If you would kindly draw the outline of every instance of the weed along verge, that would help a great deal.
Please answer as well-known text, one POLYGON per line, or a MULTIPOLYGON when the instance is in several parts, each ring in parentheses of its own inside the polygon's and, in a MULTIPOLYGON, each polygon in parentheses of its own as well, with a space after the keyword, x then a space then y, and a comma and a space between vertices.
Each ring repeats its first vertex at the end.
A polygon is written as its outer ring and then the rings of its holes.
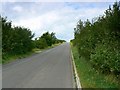
POLYGON ((81 89, 82 88, 81 85, 79 77, 77 71, 74 59, 73 54, 71 49, 71 55, 73 67, 74 77, 75 82, 75 86, 77 89, 81 89))

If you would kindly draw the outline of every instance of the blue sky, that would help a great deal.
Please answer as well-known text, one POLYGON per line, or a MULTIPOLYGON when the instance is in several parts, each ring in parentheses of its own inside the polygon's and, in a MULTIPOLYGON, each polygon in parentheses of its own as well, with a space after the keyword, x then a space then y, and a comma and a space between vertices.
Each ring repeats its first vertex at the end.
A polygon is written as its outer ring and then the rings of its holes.
POLYGON ((13 25, 18 26, 23 26, 28 28, 31 29, 32 32, 35 33, 35 37, 37 37, 41 36, 44 32, 48 31, 51 32, 55 32, 57 37, 57 38, 66 40, 67 41, 68 41, 74 38, 74 27, 75 27, 78 20, 81 19, 84 21, 84 20, 88 19, 92 20, 91 19, 100 15, 103 15, 105 10, 111 5, 114 3, 112 2, 102 2, 98 1, 100 2, 15 2, 16 1, 10 2, 2 2, 2 11, 1 11, 3 16, 7 16, 9 21, 10 20, 11 20, 13 24, 13 25))

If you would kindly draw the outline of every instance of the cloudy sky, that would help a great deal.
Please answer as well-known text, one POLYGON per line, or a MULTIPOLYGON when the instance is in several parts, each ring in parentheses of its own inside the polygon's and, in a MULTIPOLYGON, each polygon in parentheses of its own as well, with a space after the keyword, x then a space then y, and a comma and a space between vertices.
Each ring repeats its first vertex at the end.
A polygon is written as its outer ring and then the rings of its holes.
POLYGON ((74 27, 75 27, 78 20, 81 19, 84 21, 84 20, 88 19, 92 20, 91 19, 100 15, 103 15, 105 10, 110 6, 108 5, 112 5, 113 4, 112 0, 111 2, 103 2, 99 0, 99 2, 92 0, 95 2, 62 2, 27 2, 18 2, 14 0, 11 1, 13 2, 7 2, 9 1, 3 2, 2 3, 2 16, 7 16, 8 20, 11 20, 14 26, 23 26, 28 28, 31 29, 32 32, 35 33, 35 37, 38 37, 47 31, 56 33, 57 38, 66 40, 67 41, 74 38, 74 27))

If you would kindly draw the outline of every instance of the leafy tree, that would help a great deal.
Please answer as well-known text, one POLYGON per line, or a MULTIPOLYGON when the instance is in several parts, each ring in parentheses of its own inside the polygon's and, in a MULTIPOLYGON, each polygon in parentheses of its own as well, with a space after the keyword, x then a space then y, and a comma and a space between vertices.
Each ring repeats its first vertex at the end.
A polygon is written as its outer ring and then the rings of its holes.
POLYGON ((55 33, 51 32, 53 33, 46 32, 44 33, 43 34, 41 37, 39 37, 38 41, 36 37, 34 44, 35 43, 36 48, 44 49, 45 48, 49 46, 52 46, 53 44, 65 42, 65 40, 60 40, 56 38, 55 33))
POLYGON ((12 31, 11 22, 6 20, 8 19, 6 18, 2 18, 2 51, 5 52, 11 51, 11 45, 12 31))
POLYGON ((45 33, 40 37, 43 38, 46 40, 48 46, 51 46, 52 44, 52 38, 50 33, 48 32, 45 33))
POLYGON ((5 18, 1 17, 2 25, 2 49, 3 59, 5 59, 6 55, 9 54, 13 55, 17 54, 21 54, 26 53, 32 50, 33 48, 33 44, 32 39, 34 36, 30 30, 31 29, 29 29, 22 27, 12 27, 12 23, 11 21, 7 21, 7 18, 5 18))
POLYGON ((82 57, 86 58, 87 61, 92 64, 94 68, 102 72, 103 73, 107 73, 107 74, 111 73, 115 75, 116 75, 117 78, 120 78, 120 2, 115 2, 112 9, 109 5, 109 10, 108 8, 105 12, 105 15, 95 18, 91 21, 93 22, 91 24, 89 20, 82 22, 84 21, 79 20, 75 29, 74 30, 74 40, 72 40, 73 44, 78 47, 79 56, 82 57))
POLYGON ((11 40, 13 43, 12 42, 13 52, 18 53, 25 53, 32 50, 33 46, 32 44, 32 40, 31 39, 33 38, 34 34, 32 34, 32 33, 29 29, 21 27, 14 27, 13 32, 14 33, 13 36, 14 39, 11 39, 11 40))
POLYGON ((47 47, 48 46, 46 40, 43 38, 39 38, 39 40, 36 40, 36 48, 43 49, 47 47))

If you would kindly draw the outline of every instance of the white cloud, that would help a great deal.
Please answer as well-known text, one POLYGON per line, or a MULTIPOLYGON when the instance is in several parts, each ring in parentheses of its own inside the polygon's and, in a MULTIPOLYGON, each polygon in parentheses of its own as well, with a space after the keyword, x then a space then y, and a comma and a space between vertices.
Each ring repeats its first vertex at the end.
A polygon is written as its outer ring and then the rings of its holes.
POLYGON ((23 10, 24 9, 20 6, 17 6, 13 7, 13 10, 17 12, 22 12, 23 10))
MULTIPOLYGON (((44 4, 46 6, 43 6, 43 4, 41 9, 41 6, 40 6, 36 8, 40 8, 40 10, 36 11, 35 7, 32 8, 30 12, 34 11, 34 14, 30 13, 24 13, 26 14, 22 16, 23 18, 18 19, 14 21, 13 20, 13 25, 22 26, 29 28, 34 32, 36 36, 34 37, 39 37, 43 33, 47 31, 51 32, 55 32, 57 37, 61 39, 64 39, 68 41, 69 40, 73 38, 73 36, 74 28, 76 24, 79 19, 85 20, 88 19, 92 19, 94 17, 101 15, 103 15, 104 11, 106 8, 107 7, 103 8, 98 8, 96 7, 92 8, 88 8, 84 7, 84 8, 75 9, 69 6, 64 6, 64 5, 62 6, 61 4, 62 7, 57 8, 57 5, 54 5, 54 9, 49 10, 46 8, 50 7, 44 4), (25 17, 28 16, 30 17, 25 17)), ((19 9, 17 7, 18 11, 22 10, 19 8, 19 9)))
POLYGON ((18 25, 19 27, 19 25, 27 27, 31 29, 36 30, 40 29, 45 26, 47 27, 47 23, 49 25, 54 23, 55 21, 59 19, 60 18, 56 16, 58 15, 54 14, 56 13, 51 12, 35 17, 34 16, 30 18, 22 19, 18 20, 17 22, 13 22, 14 25, 18 25))
POLYGON ((2 8, 2 3, 0 3, 0 13, 3 13, 2 8))
POLYGON ((18 2, 20 0, 1 0, 1 2, 18 2))
POLYGON ((2 2, 115 2, 117 0, 2 0, 2 2))

